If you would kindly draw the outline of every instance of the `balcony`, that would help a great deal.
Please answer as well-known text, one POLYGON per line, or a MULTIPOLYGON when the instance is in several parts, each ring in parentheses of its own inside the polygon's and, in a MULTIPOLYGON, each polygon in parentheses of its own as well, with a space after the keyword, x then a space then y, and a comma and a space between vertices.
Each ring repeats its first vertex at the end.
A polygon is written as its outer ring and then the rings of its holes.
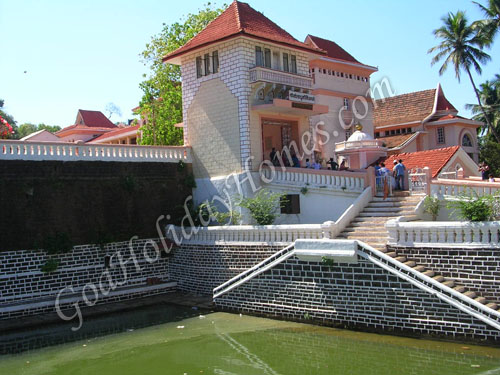
POLYGON ((263 67, 256 67, 251 69, 250 70, 250 83, 262 82, 276 84, 280 84, 299 88, 308 89, 312 89, 312 77, 297 74, 275 70, 263 67))
POLYGON ((353 150, 370 149, 377 148, 386 149, 382 145, 382 141, 376 140, 361 140, 359 141, 348 141, 340 142, 335 144, 335 151, 338 152, 353 150))

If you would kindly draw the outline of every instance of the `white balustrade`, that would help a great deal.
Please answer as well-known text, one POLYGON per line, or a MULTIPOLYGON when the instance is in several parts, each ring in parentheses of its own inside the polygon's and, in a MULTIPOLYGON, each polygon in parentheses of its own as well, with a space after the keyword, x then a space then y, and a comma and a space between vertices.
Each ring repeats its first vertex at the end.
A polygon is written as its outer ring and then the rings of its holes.
POLYGON ((498 182, 477 181, 471 180, 452 180, 440 179, 431 181, 431 194, 435 196, 452 196, 454 197, 474 195, 481 196, 492 194, 496 194, 500 192, 500 183, 498 182))
POLYGON ((80 160, 87 161, 120 161, 175 162, 182 160, 187 163, 191 163, 191 153, 189 147, 177 146, 153 146, 98 144, 84 144, 57 142, 37 142, 5 140, 0 140, 0 159, 9 160, 51 160, 74 161, 80 160))
POLYGON ((336 171, 326 170, 319 170, 300 168, 285 168, 277 167, 275 168, 264 168, 260 171, 265 181, 270 181, 269 184, 277 184, 314 187, 318 187, 337 190, 345 190, 351 192, 362 192, 367 185, 367 172, 361 172, 336 171))
POLYGON ((458 222, 454 221, 442 222, 405 222, 398 219, 387 221, 386 225, 389 235, 388 244, 397 246, 432 247, 437 247, 441 246, 446 247, 500 247, 499 241, 500 235, 500 221, 486 222, 458 222))
POLYGON ((289 86, 311 89, 312 87, 312 79, 311 77, 283 71, 275 70, 263 67, 255 67, 250 70, 250 83, 261 82, 266 82, 270 83, 281 84, 289 86))
POLYGON ((338 152, 346 150, 354 149, 377 148, 385 148, 382 146, 383 142, 384 141, 378 140, 363 140, 359 141, 346 141, 335 143, 335 151, 338 152))

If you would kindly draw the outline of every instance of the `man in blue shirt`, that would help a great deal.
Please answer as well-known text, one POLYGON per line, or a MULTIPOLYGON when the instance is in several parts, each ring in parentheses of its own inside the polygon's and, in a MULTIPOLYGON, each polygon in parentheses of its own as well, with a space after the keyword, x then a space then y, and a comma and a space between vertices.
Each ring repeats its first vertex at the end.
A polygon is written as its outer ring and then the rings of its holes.
POLYGON ((406 169, 401 158, 398 162, 394 167, 393 170, 393 174, 396 181, 396 190, 404 190, 404 183, 405 169, 406 169))

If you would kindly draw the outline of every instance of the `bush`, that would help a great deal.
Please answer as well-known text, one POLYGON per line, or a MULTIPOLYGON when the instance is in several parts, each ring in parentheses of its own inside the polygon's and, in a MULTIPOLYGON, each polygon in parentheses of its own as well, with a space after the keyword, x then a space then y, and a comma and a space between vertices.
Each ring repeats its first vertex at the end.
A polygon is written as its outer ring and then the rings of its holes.
POLYGON ((285 195, 278 193, 273 193, 263 189, 256 194, 253 198, 241 198, 239 204, 240 206, 249 210, 252 217, 258 225, 271 225, 279 215, 276 211, 287 201, 282 198, 285 195))
POLYGON ((435 197, 427 196, 424 201, 424 212, 429 214, 432 216, 432 220, 435 221, 436 220, 440 210, 441 205, 439 199, 435 197))
POLYGON ((464 220, 477 222, 478 221, 488 221, 494 219, 493 205, 498 198, 486 195, 479 197, 474 191, 474 194, 460 196, 458 200, 447 202, 447 208, 452 209, 455 214, 460 218, 464 220))
POLYGON ((41 268, 40 270, 44 273, 51 273, 57 270, 58 267, 60 262, 58 260, 51 258, 50 257, 41 268))
POLYGON ((215 221, 220 225, 239 225, 241 222, 241 212, 233 210, 222 212, 221 213, 215 205, 208 202, 206 202, 201 205, 202 209, 206 210, 209 214, 211 219, 215 221))

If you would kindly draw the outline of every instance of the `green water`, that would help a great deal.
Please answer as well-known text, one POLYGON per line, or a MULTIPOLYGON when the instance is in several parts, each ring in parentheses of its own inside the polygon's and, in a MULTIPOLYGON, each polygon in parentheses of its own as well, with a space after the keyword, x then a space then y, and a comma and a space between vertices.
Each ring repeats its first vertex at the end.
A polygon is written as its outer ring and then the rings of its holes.
POLYGON ((500 349, 369 334, 225 313, 212 313, 207 315, 187 318, 182 320, 41 349, 14 355, 0 356, 0 375, 27 374, 39 375, 48 374, 117 374, 121 375, 134 374, 217 374, 226 375, 281 374, 285 375, 328 374, 454 374, 500 374, 500 349))

